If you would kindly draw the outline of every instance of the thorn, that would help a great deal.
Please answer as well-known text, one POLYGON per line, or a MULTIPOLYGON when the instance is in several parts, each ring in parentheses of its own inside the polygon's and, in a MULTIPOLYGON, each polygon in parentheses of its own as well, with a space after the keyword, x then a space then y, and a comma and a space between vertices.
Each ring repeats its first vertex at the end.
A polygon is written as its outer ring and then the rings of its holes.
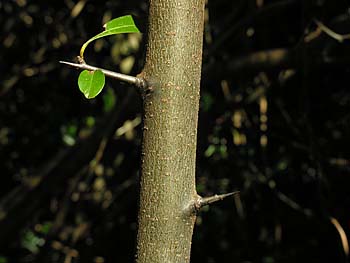
POLYGON ((198 195, 198 198, 194 202, 192 205, 192 209, 191 210, 196 213, 197 212, 203 207, 205 206, 224 199, 227 197, 235 195, 240 193, 240 191, 235 191, 229 193, 217 195, 218 194, 213 195, 215 196, 205 197, 204 198, 198 195))
POLYGON ((69 62, 63 61, 59 61, 59 63, 67 65, 78 68, 84 68, 80 65, 82 64, 80 64, 69 62))
POLYGON ((224 194, 223 194, 211 196, 209 197, 201 198, 200 203, 200 208, 206 205, 208 205, 215 202, 220 201, 227 197, 235 195, 241 193, 238 191, 233 192, 224 194))
POLYGON ((147 83, 145 79, 128 75, 112 71, 109 70, 96 67, 90 65, 85 63, 85 62, 82 58, 78 56, 78 59, 80 64, 76 63, 69 62, 63 61, 59 61, 59 63, 63 64, 80 69, 83 69, 91 71, 101 70, 106 76, 122 81, 132 84, 141 89, 147 89, 147 83))

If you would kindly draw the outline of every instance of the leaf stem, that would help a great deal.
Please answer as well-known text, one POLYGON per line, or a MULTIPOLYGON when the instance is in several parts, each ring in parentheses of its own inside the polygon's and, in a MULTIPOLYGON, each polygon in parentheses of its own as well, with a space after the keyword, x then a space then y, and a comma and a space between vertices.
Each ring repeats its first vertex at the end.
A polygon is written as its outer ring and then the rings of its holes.
POLYGON ((75 63, 64 61, 59 61, 59 63, 67 65, 73 67, 92 71, 101 70, 106 76, 122 81, 132 84, 141 89, 146 89, 147 85, 146 81, 142 78, 137 77, 124 74, 97 67, 89 65, 83 62, 84 63, 75 63))

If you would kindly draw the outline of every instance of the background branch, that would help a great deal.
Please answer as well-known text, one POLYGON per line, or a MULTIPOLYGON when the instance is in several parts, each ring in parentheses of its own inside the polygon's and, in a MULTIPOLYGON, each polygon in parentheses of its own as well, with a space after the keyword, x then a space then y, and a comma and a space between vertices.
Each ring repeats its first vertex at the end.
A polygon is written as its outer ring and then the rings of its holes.
POLYGON ((130 112, 132 99, 136 93, 130 90, 121 104, 115 106, 115 107, 96 128, 92 134, 88 137, 80 140, 73 146, 62 150, 55 156, 42 168, 36 173, 28 177, 35 178, 34 183, 23 184, 15 188, 8 194, 0 200, 0 247, 5 247, 20 234, 19 230, 26 226, 39 210, 47 206, 52 194, 57 194, 58 189, 66 189, 67 180, 81 171, 82 167, 86 166, 91 160, 95 158, 97 152, 103 139, 113 136, 115 129, 125 121, 125 117, 123 113, 130 112))

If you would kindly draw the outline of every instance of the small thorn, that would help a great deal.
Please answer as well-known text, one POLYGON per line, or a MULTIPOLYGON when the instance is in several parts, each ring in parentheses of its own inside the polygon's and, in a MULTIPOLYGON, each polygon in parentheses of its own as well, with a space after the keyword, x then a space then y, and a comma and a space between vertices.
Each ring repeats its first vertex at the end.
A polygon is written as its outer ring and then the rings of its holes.
POLYGON ((233 192, 224 194, 216 195, 208 197, 202 198, 201 196, 197 202, 200 202, 195 206, 201 208, 203 208, 202 207, 224 199, 227 197, 235 195, 240 193, 240 191, 237 191, 233 192))
POLYGON ((59 61, 59 63, 68 65, 73 66, 79 66, 79 64, 69 62, 63 61, 59 61))

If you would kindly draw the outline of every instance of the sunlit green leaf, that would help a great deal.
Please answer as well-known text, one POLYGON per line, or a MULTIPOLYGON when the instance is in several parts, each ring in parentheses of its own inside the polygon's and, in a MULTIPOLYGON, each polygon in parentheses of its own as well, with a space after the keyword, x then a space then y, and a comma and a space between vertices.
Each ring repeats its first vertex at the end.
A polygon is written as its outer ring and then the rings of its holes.
POLYGON ((88 116, 86 119, 86 126, 90 128, 92 128, 95 124, 95 117, 91 116, 88 116))
POLYGON ((136 28, 137 31, 132 31, 135 32, 139 32, 137 28, 131 15, 127 15, 125 16, 124 16, 113 19, 105 24, 104 26, 105 30, 111 30, 117 28, 125 27, 126 28, 131 27, 134 29, 136 28))
POLYGON ((222 158, 227 158, 228 155, 227 150, 227 146, 222 144, 222 145, 219 146, 218 150, 222 158))
POLYGON ((85 42, 81 48, 80 53, 80 57, 83 58, 84 52, 89 43, 97 39, 107 36, 124 33, 136 33, 140 32, 138 28, 136 26, 133 20, 132 16, 128 15, 127 16, 123 16, 112 20, 108 22, 104 25, 105 31, 102 32, 91 38, 86 42, 85 42))
POLYGON ((215 145, 211 144, 206 150, 204 154, 206 158, 207 157, 210 157, 214 154, 216 149, 215 145))
POLYGON ((52 223, 51 222, 47 222, 43 224, 42 225, 40 231, 42 234, 48 234, 52 227, 52 223))
POLYGON ((127 74, 129 74, 130 73, 135 62, 135 57, 133 56, 129 56, 125 58, 121 61, 119 66, 122 73, 127 74))
POLYGON ((23 247, 30 251, 31 253, 36 254, 39 252, 40 248, 41 247, 45 244, 45 240, 44 239, 39 237, 33 232, 29 230, 25 232, 23 237, 22 238, 21 243, 22 247, 23 247))
POLYGON ((72 124, 68 124, 61 127, 62 137, 63 142, 67 145, 72 146, 75 144, 78 130, 78 126, 74 123, 70 123, 72 124))
POLYGON ((86 98, 90 99, 96 97, 102 90, 104 86, 105 82, 105 76, 101 70, 91 71, 85 70, 80 73, 78 80, 78 85, 80 90, 84 95, 86 98))

